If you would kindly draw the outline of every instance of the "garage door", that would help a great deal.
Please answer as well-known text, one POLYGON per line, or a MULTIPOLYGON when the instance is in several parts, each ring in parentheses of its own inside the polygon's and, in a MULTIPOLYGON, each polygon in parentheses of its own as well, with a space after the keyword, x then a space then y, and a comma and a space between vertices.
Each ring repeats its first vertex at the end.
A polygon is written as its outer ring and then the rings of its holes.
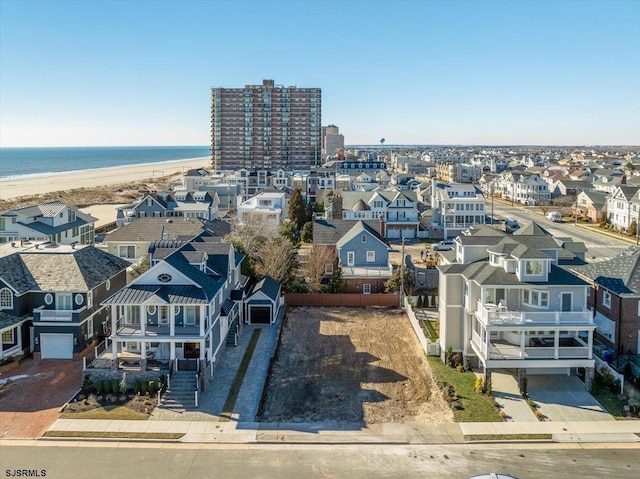
POLYGON ((251 324, 270 324, 271 320, 270 309, 269 307, 254 307, 256 306, 250 308, 250 320, 251 324))
POLYGON ((401 230, 397 229, 388 229, 387 232, 387 238, 390 239, 400 239, 401 237, 401 230))
POLYGON ((403 229, 402 232, 402 238, 407 238, 411 239, 415 238, 415 230, 412 228, 408 229, 403 229))
POLYGON ((73 359, 73 334, 44 334, 40 334, 41 354, 41 359, 73 359))

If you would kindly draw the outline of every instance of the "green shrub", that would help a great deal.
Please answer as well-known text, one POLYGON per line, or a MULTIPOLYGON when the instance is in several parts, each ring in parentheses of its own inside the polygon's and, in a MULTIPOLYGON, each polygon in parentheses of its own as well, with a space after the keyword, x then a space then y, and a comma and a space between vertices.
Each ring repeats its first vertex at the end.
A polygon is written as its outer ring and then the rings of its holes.
POLYGON ((93 389, 94 385, 90 378, 91 374, 85 374, 84 377, 83 382, 81 388, 82 392, 86 395, 87 394, 93 389))
POLYGON ((163 374, 158 377, 158 386, 161 390, 162 389, 165 387, 166 383, 166 375, 163 374))
POLYGON ((116 379, 112 379, 111 382, 110 389, 111 393, 117 394, 119 391, 119 387, 120 385, 118 380, 116 379))
POLYGON ((134 382, 133 388, 134 394, 138 395, 141 391, 141 383, 139 379, 136 379, 134 382))
POLYGON ((524 397, 525 396, 527 395, 528 383, 528 379, 525 377, 524 376, 521 382, 521 393, 524 397))
POLYGON ((485 384, 485 392, 487 395, 491 395, 492 393, 492 383, 491 378, 488 378, 485 384))
POLYGON ((97 380, 95 383, 97 394, 103 394, 104 392, 104 381, 102 380, 97 380))
POLYGON ((142 381, 141 384, 141 391, 143 394, 147 394, 149 390, 149 383, 145 381, 142 381))
POLYGON ((155 381, 151 380, 152 381, 148 381, 148 390, 150 394, 155 394, 157 390, 157 385, 155 381))

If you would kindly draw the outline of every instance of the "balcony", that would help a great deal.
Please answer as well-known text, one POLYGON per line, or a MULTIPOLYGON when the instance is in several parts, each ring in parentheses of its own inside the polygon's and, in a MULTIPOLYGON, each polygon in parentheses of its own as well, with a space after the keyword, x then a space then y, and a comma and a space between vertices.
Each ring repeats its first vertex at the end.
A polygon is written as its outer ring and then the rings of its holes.
POLYGON ((74 310, 52 310, 44 309, 44 307, 34 309, 34 320, 42 322, 71 322, 73 319, 73 313, 80 313, 86 310, 86 306, 80 309, 74 310))
POLYGON ((564 312, 556 311, 534 312, 514 311, 500 306, 485 304, 480 300, 478 300, 475 314, 477 318, 487 325, 525 325, 529 326, 538 325, 593 325, 593 312, 584 308, 582 311, 570 311, 564 312))
POLYGON ((390 278, 393 272, 393 268, 390 263, 384 267, 364 267, 348 266, 341 264, 343 278, 390 278))
MULTIPOLYGON (((170 328, 169 324, 163 325, 146 325, 144 334, 143 334, 140 322, 134 323, 126 321, 123 316, 116 321, 116 332, 115 336, 138 336, 151 337, 170 336, 170 328)), ((200 336, 200 331, 199 320, 196 320, 196 325, 186 325, 182 326, 176 325, 174 329, 174 336, 200 336)))
POLYGON ((528 346, 521 348, 519 344, 514 344, 504 340, 491 339, 489 343, 485 344, 479 334, 475 330, 472 334, 471 345, 478 355, 487 360, 551 360, 574 359, 592 359, 591 351, 588 345, 578 337, 560 337, 558 343, 558 347, 555 347, 553 338, 546 338, 542 339, 528 336, 525 338, 525 342, 528 346))

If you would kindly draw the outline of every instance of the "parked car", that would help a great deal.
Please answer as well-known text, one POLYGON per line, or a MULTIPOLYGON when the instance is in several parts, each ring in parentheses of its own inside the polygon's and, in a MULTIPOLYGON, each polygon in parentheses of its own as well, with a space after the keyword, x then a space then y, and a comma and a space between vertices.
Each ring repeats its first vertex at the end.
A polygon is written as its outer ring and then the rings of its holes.
POLYGON ((444 251, 451 250, 454 248, 455 244, 453 240, 444 240, 439 242, 432 245, 431 248, 436 251, 444 251))
POLYGON ((547 219, 554 222, 562 222, 562 216, 560 212, 556 211, 549 211, 546 216, 546 220, 547 219))
POLYGON ((512 233, 516 231, 520 228, 520 226, 517 220, 513 219, 509 219, 505 220, 505 231, 508 233, 512 233))

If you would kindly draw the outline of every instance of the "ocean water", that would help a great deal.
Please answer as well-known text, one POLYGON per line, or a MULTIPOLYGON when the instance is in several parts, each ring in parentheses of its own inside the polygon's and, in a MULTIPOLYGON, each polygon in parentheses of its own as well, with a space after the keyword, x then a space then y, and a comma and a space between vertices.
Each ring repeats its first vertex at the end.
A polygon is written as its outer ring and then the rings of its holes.
POLYGON ((78 170, 162 162, 193 158, 210 157, 210 150, 208 146, 171 146, 169 147, 56 147, 22 148, 6 147, 0 148, 0 178, 43 174, 78 170))

